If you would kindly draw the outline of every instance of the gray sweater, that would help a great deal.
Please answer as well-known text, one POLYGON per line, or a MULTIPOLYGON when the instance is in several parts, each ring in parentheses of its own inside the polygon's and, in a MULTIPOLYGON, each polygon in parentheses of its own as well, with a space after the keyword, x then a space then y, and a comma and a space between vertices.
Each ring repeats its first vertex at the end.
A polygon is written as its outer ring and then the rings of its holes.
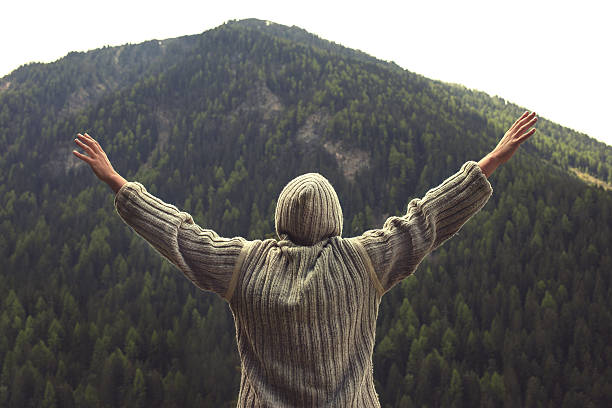
POLYGON ((116 194, 115 207, 122 219, 201 289, 215 292, 227 301, 234 315, 238 349, 241 361, 241 380, 238 407, 292 407, 299 406, 380 407, 374 386, 372 360, 377 315, 381 297, 397 283, 415 271, 422 259, 454 234, 485 204, 492 193, 492 188, 476 162, 466 162, 460 170, 422 198, 410 201, 406 215, 388 218, 382 228, 368 231, 357 237, 342 238, 342 211, 335 190, 324 177, 315 173, 305 174, 291 181, 280 194, 276 209, 275 224, 280 240, 249 241, 239 237, 223 238, 213 231, 196 226, 191 216, 153 196, 138 182, 128 182, 116 194))

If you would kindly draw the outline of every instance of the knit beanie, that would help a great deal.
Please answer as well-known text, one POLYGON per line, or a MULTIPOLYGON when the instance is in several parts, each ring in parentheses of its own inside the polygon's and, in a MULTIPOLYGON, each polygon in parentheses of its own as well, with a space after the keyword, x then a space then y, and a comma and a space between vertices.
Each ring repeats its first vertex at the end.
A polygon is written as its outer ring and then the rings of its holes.
POLYGON ((281 192, 277 203, 275 215, 275 227, 279 238, 283 239, 287 237, 294 243, 302 245, 312 245, 327 238, 341 235, 343 220, 342 210, 335 190, 326 178, 317 173, 308 173, 297 177, 288 183, 281 192))

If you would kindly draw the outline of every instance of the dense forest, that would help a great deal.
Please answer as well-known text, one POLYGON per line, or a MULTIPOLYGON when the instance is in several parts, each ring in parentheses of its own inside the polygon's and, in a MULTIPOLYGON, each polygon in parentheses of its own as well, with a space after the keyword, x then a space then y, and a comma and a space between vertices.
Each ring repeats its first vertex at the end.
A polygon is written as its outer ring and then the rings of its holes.
MULTIPOLYGON (((28 64, 0 80, 0 407, 138 407, 235 406, 240 376, 232 315, 226 304, 213 294, 198 290, 121 221, 113 207, 113 193, 70 153, 76 132, 88 132, 100 141, 115 167, 125 178, 143 183, 152 193, 192 214, 197 223, 224 236, 273 237, 275 201, 285 183, 300 173, 314 170, 326 175, 337 190, 344 212, 344 237, 381 225, 388 215, 403 214, 410 199, 421 195, 453 173, 467 160, 477 160, 489 151, 524 109, 498 97, 430 79, 319 38, 300 29, 257 20, 232 21, 199 35, 71 54, 52 64, 28 64)), ((383 407, 483 406, 612 407, 612 192, 580 181, 569 169, 575 168, 606 183, 612 183, 612 147, 541 118, 535 136, 490 179, 495 192, 486 207, 453 238, 429 256, 416 272, 382 298, 373 366, 377 389, 383 407)))

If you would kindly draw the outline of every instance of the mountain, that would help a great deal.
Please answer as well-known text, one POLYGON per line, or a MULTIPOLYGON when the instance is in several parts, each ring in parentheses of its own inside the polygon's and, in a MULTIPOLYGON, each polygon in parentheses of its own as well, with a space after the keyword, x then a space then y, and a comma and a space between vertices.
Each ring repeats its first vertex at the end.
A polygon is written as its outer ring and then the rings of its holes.
MULTIPOLYGON (((500 98, 426 78, 360 52, 325 41, 301 29, 257 20, 233 21, 198 35, 70 54, 55 63, 25 65, 0 80, 0 302, 0 406, 234 406, 240 375, 231 312, 215 295, 200 292, 124 225, 114 212, 112 193, 70 154, 76 132, 88 132, 99 140, 116 168, 127 179, 140 181, 153 193, 193 215, 196 222, 225 236, 274 237, 274 202, 285 183, 302 172, 317 171, 326 174, 338 192, 345 214, 344 236, 351 236, 381 225, 387 216, 405 212, 407 202, 454 173, 465 160, 477 160, 491 149, 523 109, 500 98)), ((612 226, 612 192, 579 179, 576 170, 607 186, 612 182, 612 147, 541 118, 535 135, 513 159, 490 177, 495 193, 486 207, 453 238, 425 260, 418 271, 382 299, 373 368, 383 406, 607 406, 612 404, 612 289, 610 285, 612 226)))

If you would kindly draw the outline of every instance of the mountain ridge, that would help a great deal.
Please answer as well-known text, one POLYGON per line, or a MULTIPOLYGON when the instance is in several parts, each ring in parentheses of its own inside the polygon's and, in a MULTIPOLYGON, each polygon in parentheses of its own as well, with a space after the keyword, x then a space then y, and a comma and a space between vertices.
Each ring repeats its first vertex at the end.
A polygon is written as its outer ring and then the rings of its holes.
MULTIPOLYGON (((62 66, 78 64, 80 71, 56 80, 66 86, 73 86, 74 91, 60 99, 62 106, 57 108, 59 115, 76 114, 85 107, 96 102, 105 95, 133 85, 144 76, 153 76, 159 74, 162 66, 168 65, 170 60, 184 58, 197 47, 197 42, 206 36, 225 29, 251 30, 298 43, 306 47, 315 47, 320 50, 367 63, 371 63, 381 67, 443 89, 446 94, 454 96, 461 95, 462 102, 472 107, 486 117, 510 110, 515 116, 522 111, 519 107, 499 97, 492 97, 481 91, 466 88, 462 85, 432 80, 404 69, 394 64, 322 39, 298 27, 289 27, 263 20, 247 19, 238 21, 230 21, 219 27, 197 34, 162 40, 151 40, 138 44, 128 44, 84 52, 72 53, 51 64, 31 64, 19 68, 0 80, 0 89, 27 87, 30 82, 40 86, 42 76, 53 76, 53 63, 62 66), (126 64, 127 69, 119 65, 119 58, 122 54, 125 61, 141 61, 136 64, 126 64), (98 63, 106 68, 102 74, 93 74, 93 67, 98 63), (74 78, 78 79, 74 85, 67 85, 74 78), (476 95, 466 99, 466 95, 476 95)), ((575 167, 604 182, 612 182, 612 147, 596 140, 585 134, 568 129, 542 118, 539 123, 539 137, 533 141, 542 156, 563 168, 571 175, 570 167, 575 167), (567 150, 560 149, 558 145, 567 146, 567 150)), ((511 120, 511 114, 502 119, 507 122, 511 120)))

